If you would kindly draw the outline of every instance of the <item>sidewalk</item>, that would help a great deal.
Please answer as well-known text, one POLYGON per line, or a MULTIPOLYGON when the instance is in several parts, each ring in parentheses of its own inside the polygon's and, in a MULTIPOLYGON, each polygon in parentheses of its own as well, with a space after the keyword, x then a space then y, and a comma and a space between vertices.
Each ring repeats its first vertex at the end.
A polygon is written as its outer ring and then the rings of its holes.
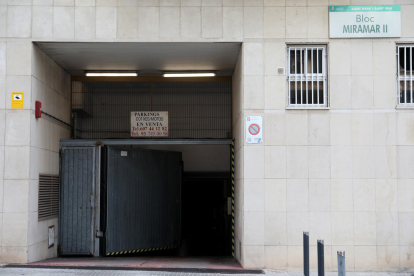
MULTIPOLYGON (((0 267, 0 276, 7 276, 28 275, 33 276, 70 276, 74 275, 79 276, 119 276, 123 275, 128 276, 197 276, 230 275, 236 275, 234 274, 214 274, 198 273, 154 272, 137 271, 115 270, 109 270, 65 269, 50 269, 28 268, 8 268, 0 267)), ((376 272, 349 272, 346 276, 414 276, 414 273, 398 273, 376 272)), ((265 275, 286 276, 303 276, 303 273, 299 272, 285 272, 265 271, 265 275)), ((337 272, 327 272, 324 276, 337 276, 337 272)), ((310 276, 317 276, 317 272, 312 272, 310 276)), ((259 274, 251 274, 252 276, 259 274)), ((243 274, 246 275, 250 275, 250 274, 243 274)))

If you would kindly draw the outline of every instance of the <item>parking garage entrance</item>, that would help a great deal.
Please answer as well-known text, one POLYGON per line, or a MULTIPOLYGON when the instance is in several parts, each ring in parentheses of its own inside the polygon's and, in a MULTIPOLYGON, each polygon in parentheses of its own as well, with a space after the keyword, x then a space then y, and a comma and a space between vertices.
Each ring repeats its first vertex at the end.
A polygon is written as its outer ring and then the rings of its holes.
POLYGON ((164 82, 151 80, 119 81, 96 81, 74 80, 72 84, 72 107, 74 122, 74 139, 61 141, 61 180, 59 250, 61 256, 72 256, 85 255, 107 257, 207 257, 234 257, 234 171, 234 143, 231 137, 231 80, 223 76, 215 81, 194 80, 188 81, 184 80, 164 82), (131 112, 168 112, 168 137, 159 137, 131 138, 131 112))

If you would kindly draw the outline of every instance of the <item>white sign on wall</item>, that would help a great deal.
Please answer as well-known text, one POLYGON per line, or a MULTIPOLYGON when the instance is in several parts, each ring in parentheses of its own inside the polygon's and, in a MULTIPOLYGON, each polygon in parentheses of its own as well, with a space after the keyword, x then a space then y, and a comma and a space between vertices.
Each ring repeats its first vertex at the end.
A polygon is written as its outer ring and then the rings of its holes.
POLYGON ((401 9, 400 5, 369 5, 367 6, 329 6, 329 28, 330 38, 355 38, 388 37, 401 37, 401 9))
POLYGON ((249 143, 261 143, 262 141, 262 116, 247 116, 246 119, 246 142, 249 143))
POLYGON ((163 111, 160 112, 156 111, 132 111, 131 114, 131 137, 168 137, 168 111, 163 111))

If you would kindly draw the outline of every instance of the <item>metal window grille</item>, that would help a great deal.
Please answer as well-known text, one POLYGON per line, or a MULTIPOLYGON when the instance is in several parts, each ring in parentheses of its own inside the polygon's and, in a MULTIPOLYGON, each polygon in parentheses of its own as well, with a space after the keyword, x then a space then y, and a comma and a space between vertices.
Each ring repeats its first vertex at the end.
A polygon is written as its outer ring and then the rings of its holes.
POLYGON ((38 210, 38 220, 40 221, 55 218, 57 218, 59 213, 59 189, 60 185, 59 176, 57 175, 39 174, 39 187, 38 210))
POLYGON ((322 108, 327 107, 327 75, 326 50, 326 46, 318 46, 289 46, 287 49, 287 59, 288 63, 287 80, 288 81, 287 90, 288 94, 287 99, 287 106, 291 108, 322 108))
POLYGON ((414 45, 398 45, 397 48, 397 105, 400 107, 414 107, 413 91, 414 81, 413 65, 414 61, 413 53, 414 51, 414 45))

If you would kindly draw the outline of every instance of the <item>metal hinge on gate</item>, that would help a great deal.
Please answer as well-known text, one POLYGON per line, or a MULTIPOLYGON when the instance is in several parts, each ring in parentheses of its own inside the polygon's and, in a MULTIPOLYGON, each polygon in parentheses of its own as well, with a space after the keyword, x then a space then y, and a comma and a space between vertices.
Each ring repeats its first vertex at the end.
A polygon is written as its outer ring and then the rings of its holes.
POLYGON ((104 236, 104 232, 102 231, 96 231, 96 237, 99 238, 103 238, 104 236))
POLYGON ((62 148, 59 152, 59 156, 62 157, 63 156, 63 152, 62 148))

